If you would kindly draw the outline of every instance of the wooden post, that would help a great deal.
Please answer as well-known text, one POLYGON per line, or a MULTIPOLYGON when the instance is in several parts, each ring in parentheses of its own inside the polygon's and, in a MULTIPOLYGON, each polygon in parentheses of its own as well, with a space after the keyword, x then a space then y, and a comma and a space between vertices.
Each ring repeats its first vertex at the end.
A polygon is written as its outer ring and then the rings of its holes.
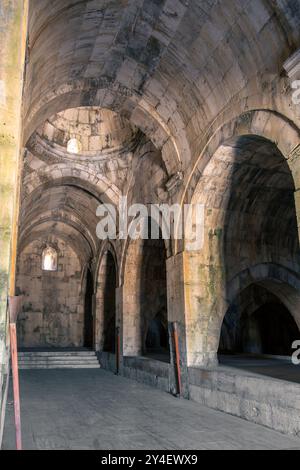
POLYGON ((13 384, 14 406, 15 421, 16 435, 16 446, 18 451, 22 450, 21 420, 20 403, 19 377, 18 366, 17 339, 16 325, 18 314, 20 313, 23 297, 9 297, 10 324, 10 340, 11 356, 12 368, 13 384))

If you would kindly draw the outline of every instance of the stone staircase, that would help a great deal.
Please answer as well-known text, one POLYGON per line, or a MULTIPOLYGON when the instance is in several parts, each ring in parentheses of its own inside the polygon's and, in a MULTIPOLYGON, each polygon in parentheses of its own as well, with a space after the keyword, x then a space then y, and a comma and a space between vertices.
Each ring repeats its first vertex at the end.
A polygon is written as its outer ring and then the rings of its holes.
POLYGON ((35 351, 21 351, 18 353, 19 369, 23 370, 28 369, 98 369, 101 367, 95 352, 90 350, 53 350, 41 351, 37 350, 35 351))

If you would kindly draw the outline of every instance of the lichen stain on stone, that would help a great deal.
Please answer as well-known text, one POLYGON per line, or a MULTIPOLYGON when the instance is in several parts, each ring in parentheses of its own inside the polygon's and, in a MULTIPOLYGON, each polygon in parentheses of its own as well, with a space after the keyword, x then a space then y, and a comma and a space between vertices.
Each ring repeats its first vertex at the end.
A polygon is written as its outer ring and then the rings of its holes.
POLYGON ((7 271, 0 270, 0 298, 2 298, 4 294, 6 297, 7 287, 8 279, 8 275, 7 271))

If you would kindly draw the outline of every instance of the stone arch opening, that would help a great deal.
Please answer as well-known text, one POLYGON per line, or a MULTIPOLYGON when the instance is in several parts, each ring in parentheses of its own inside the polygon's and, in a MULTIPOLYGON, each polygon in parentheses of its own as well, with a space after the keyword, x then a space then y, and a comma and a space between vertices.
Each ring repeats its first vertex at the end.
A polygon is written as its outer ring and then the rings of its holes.
POLYGON ((223 321, 219 347, 219 355, 235 355, 240 354, 263 355, 286 356, 291 357, 293 351, 292 346, 294 341, 298 339, 299 335, 299 328, 291 312, 278 296, 274 294, 261 285, 257 284, 252 284, 241 292, 231 304, 227 311, 223 321))
POLYGON ((53 272, 57 271, 58 267, 58 254, 56 249, 48 246, 43 250, 42 257, 42 270, 45 271, 53 271, 53 272))
POLYGON ((230 280, 240 269, 259 262, 275 262, 285 265, 297 270, 297 266, 299 258, 299 244, 294 193, 295 187, 291 171, 286 160, 275 144, 264 138, 252 135, 253 136, 242 136, 229 142, 227 147, 222 149, 219 160, 223 169, 228 170, 224 197, 219 206, 225 209, 224 218, 224 226, 222 232, 224 251, 224 258, 226 269, 226 278, 230 280))
POLYGON ((93 348, 93 301, 94 289, 93 276, 90 268, 87 268, 86 277, 86 284, 84 300, 84 346, 88 348, 93 348))
POLYGON ((287 160, 275 144, 269 140, 257 135, 242 135, 231 139, 221 146, 210 159, 203 171, 192 202, 203 203, 205 207, 205 228, 204 247, 200 251, 187 256, 190 263, 190 269, 185 270, 192 278, 187 280, 188 297, 192 311, 187 324, 188 361, 194 365, 201 364, 205 365, 216 364, 221 328, 224 317, 243 280, 243 273, 250 272, 257 266, 263 266, 258 274, 258 280, 273 278, 274 266, 286 269, 298 277, 300 256, 295 199, 295 183, 287 160))
POLYGON ((100 261, 96 286, 95 331, 95 345, 97 350, 114 354, 116 351, 116 338, 117 316, 117 303, 116 299, 117 295, 118 279, 118 270, 115 253, 112 246, 110 245, 104 248, 100 255, 100 261))
POLYGON ((157 223, 149 217, 145 222, 145 226, 148 230, 148 239, 142 240, 132 240, 128 243, 126 253, 123 263, 124 282, 123 297, 123 356, 148 356, 164 362, 170 362, 170 354, 168 328, 167 283, 166 263, 167 259, 167 248, 159 226, 154 229, 159 235, 158 239, 151 239, 151 226, 157 223))
POLYGON ((168 327, 167 283, 167 277, 166 264, 167 256, 165 243, 162 237, 161 229, 157 226, 159 238, 156 240, 151 239, 151 227, 157 223, 149 217, 148 222, 148 239, 143 240, 141 251, 141 267, 140 290, 140 304, 142 347, 142 354, 167 361, 170 361, 170 353, 168 327))
MULTIPOLYGON (((273 263, 289 269, 299 276, 299 243, 295 202, 295 183, 288 163, 276 145, 264 138, 248 134, 228 143, 231 148, 223 149, 220 155, 223 163, 223 169, 229 163, 227 159, 233 155, 234 159, 231 163, 229 187, 225 194, 225 205, 226 211, 223 217, 224 224, 220 238, 220 244, 224 266, 225 294, 227 299, 232 298, 232 292, 228 284, 230 280, 249 267, 262 263, 267 266, 273 263)), ((292 356, 292 343, 299 337, 299 329, 287 305, 276 292, 276 286, 271 279, 267 279, 268 275, 272 275, 272 268, 266 277, 264 286, 252 284, 241 294, 238 302, 231 302, 223 323, 219 351, 223 349, 226 330, 234 340, 232 344, 226 344, 234 354, 243 353, 261 355, 292 356), (237 322, 232 322, 234 309, 237 322), (250 312, 248 305, 252 306, 250 312)), ((287 291, 286 296, 288 300, 292 297, 287 291)))
POLYGON ((18 319, 18 329, 19 347, 24 348, 44 348, 48 349, 59 348, 76 348, 84 346, 84 295, 82 291, 82 282, 81 278, 82 268, 82 263, 75 244, 70 244, 67 238, 52 233, 46 237, 41 234, 22 246, 18 254, 17 287, 17 292, 24 297, 23 310, 18 319), (43 270, 42 255, 47 245, 55 249, 58 257, 57 270, 43 270))
POLYGON ((106 275, 104 283, 104 309, 103 350, 105 352, 115 353, 116 349, 116 298, 117 276, 116 268, 114 259, 111 253, 108 251, 106 262, 106 275))

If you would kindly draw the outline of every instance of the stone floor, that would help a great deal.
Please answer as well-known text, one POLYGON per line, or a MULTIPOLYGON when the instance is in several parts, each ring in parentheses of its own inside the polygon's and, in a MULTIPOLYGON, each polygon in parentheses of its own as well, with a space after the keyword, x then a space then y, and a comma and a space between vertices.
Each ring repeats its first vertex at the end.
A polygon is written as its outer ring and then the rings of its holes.
POLYGON ((227 356, 219 356, 220 364, 253 373, 291 382, 300 384, 300 366, 293 365, 290 358, 285 360, 265 357, 256 357, 244 355, 239 355, 233 356, 229 355, 227 356))
MULTIPOLYGON (((231 416, 202 407, 195 403, 174 398, 170 395, 101 370, 31 371, 21 371, 20 379, 22 400, 23 440, 25 449, 35 450, 39 449, 124 450, 134 449, 161 450, 242 449, 300 449, 300 440, 292 438, 231 416)), ((14 438, 12 396, 10 390, 4 438, 4 449, 15 449, 14 438)))

